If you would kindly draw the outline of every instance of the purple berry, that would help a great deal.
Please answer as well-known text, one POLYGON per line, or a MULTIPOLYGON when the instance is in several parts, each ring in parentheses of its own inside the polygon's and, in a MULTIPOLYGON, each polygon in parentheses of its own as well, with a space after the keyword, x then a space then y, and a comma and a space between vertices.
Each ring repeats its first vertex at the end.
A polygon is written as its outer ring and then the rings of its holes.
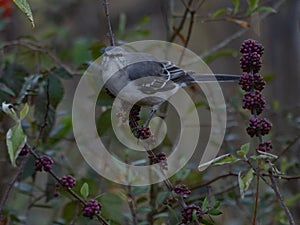
POLYGON ((265 83, 261 75, 256 73, 255 74, 247 73, 249 72, 244 72, 241 77, 239 83, 239 84, 244 91, 248 91, 255 90, 261 91, 264 89, 265 85, 265 83))
POLYGON ((20 156, 24 156, 28 154, 30 151, 29 152, 29 147, 26 143, 22 148, 19 154, 20 156))
POLYGON ((100 204, 97 200, 91 199, 87 202, 87 204, 83 206, 82 211, 82 215, 85 217, 89 217, 91 219, 95 216, 93 215, 100 213, 101 209, 101 205, 100 204))
POLYGON ((183 196, 184 197, 185 197, 189 196, 191 192, 187 187, 187 186, 183 184, 179 184, 174 187, 174 191, 175 193, 183 196))
POLYGON ((264 51, 264 50, 263 46, 256 41, 254 40, 249 39, 245 41, 244 41, 240 50, 241 54, 242 52, 242 58, 241 56, 240 63, 241 67, 244 72, 252 72, 256 73, 260 70, 262 62, 261 57, 264 51))
POLYGON ((38 171, 42 171, 42 170, 46 171, 46 172, 51 170, 52 166, 52 165, 54 162, 51 157, 50 157, 46 155, 42 156, 35 160, 35 170, 38 171))
POLYGON ((153 164, 160 163, 163 169, 167 170, 167 166, 168 166, 167 162, 167 158, 165 153, 161 152, 159 154, 158 152, 155 156, 149 155, 148 157, 150 160, 150 164, 153 164))
POLYGON ((255 111, 257 115, 262 114, 260 113, 264 110, 266 103, 261 93, 257 90, 253 91, 255 92, 247 92, 244 94, 243 101, 244 103, 243 108, 251 111, 251 114, 254 114, 255 111))
POLYGON ((203 215, 202 211, 200 207, 196 205, 190 205, 185 207, 182 213, 182 224, 186 224, 190 223, 194 221, 193 216, 194 213, 192 212, 196 211, 196 215, 198 219, 200 219, 204 216, 203 215))
POLYGON ((76 181, 74 177, 70 175, 66 175, 68 176, 63 176, 60 180, 60 182, 63 187, 70 188, 74 187, 76 183, 76 181))
POLYGON ((249 121, 249 126, 247 128, 247 132, 251 137, 255 136, 264 135, 268 134, 272 127, 272 124, 269 122, 264 118, 251 118, 249 121))
POLYGON ((268 141, 260 143, 257 149, 257 150, 265 152, 267 151, 271 151, 272 147, 273 149, 271 142, 272 141, 268 141))

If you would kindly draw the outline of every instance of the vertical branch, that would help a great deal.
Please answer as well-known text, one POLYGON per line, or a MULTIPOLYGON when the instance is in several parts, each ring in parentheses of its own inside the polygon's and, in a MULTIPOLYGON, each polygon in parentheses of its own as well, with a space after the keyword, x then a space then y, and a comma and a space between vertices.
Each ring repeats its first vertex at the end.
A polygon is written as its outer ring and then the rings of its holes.
POLYGON ((295 222, 293 218, 291 213, 286 205, 280 192, 279 189, 278 185, 275 179, 274 180, 274 176, 271 168, 269 171, 269 175, 272 185, 272 187, 282 207, 285 212, 286 216, 287 215, 289 222, 290 225, 295 225, 295 222))
POLYGON ((171 36, 169 41, 172 42, 174 41, 176 37, 180 32, 182 30, 186 20, 192 4, 193 0, 189 0, 188 4, 185 8, 185 10, 183 16, 183 17, 178 28, 176 28, 172 36, 171 36))
POLYGON ((104 11, 105 13, 106 20, 108 32, 109 40, 110 40, 110 44, 111 46, 115 46, 114 37, 114 33, 113 35, 112 28, 110 18, 108 6, 109 5, 108 0, 103 0, 104 11))

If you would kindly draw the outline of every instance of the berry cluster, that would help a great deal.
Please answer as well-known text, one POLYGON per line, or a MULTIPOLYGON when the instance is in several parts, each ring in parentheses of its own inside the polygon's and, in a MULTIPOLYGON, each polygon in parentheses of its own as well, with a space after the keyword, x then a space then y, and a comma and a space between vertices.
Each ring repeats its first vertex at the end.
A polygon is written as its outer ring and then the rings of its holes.
POLYGON ((183 184, 179 184, 174 187, 174 191, 175 193, 183 196, 183 197, 187 197, 189 196, 191 192, 187 187, 187 186, 183 184))
POLYGON ((241 77, 239 83, 239 84, 244 91, 250 91, 253 89, 260 91, 262 91, 263 90, 265 86, 265 82, 260 74, 256 73, 253 74, 248 72, 244 72, 241 77))
POLYGON ((82 215, 85 217, 89 217, 91 219, 95 216, 93 215, 100 213, 101 209, 101 205, 100 204, 97 200, 91 199, 87 202, 87 204, 83 206, 82 211, 82 215))
POLYGON ((67 175, 63 176, 60 180, 60 184, 64 187, 67 188, 71 188, 75 186, 76 182, 75 178, 73 176, 69 175, 67 175))
POLYGON ((270 151, 272 148, 271 142, 269 141, 264 142, 260 143, 257 149, 257 150, 267 152, 265 151, 270 151))
MULTIPOLYGON (((240 79, 239 84, 245 92, 243 99, 243 108, 248 109, 253 116, 249 121, 249 124, 247 128, 247 132, 251 137, 255 136, 260 137, 260 141, 263 135, 267 135, 271 130, 272 124, 264 118, 258 118, 258 114, 259 116, 265 108, 266 102, 261 93, 265 86, 265 83, 261 75, 258 73, 261 67, 262 63, 261 57, 264 52, 263 46, 256 41, 250 39, 245 41, 244 42, 240 50, 242 56, 240 60, 240 64, 243 74, 240 79)), ((257 149, 263 151, 268 151, 272 149, 272 146, 270 141, 265 142, 261 141, 257 149)))
POLYGON ((256 136, 264 135, 268 134, 272 127, 272 124, 269 122, 264 118, 260 118, 252 117, 254 118, 250 118, 249 122, 249 126, 247 128, 247 132, 251 137, 256 136))
POLYGON ((202 211, 200 207, 196 205, 190 205, 185 207, 183 212, 182 213, 182 224, 188 224, 194 221, 193 215, 196 215, 198 219, 200 219, 204 216, 203 215, 202 211), (195 210, 195 214, 194 212, 195 210))
POLYGON ((167 170, 167 165, 168 167, 167 161, 167 157, 165 153, 161 152, 159 153, 158 153, 154 155, 148 155, 149 160, 150 158, 150 162, 151 166, 153 164, 160 163, 163 169, 167 170))
POLYGON ((243 101, 244 103, 243 108, 251 111, 251 114, 253 114, 256 112, 257 115, 261 114, 265 107, 266 103, 265 99, 263 97, 260 91, 256 90, 254 91, 246 92, 243 97, 243 101))
POLYGON ((52 166, 52 165, 54 162, 51 157, 50 157, 46 155, 45 155, 43 156, 42 156, 35 160, 35 170, 37 171, 41 171, 43 170, 47 172, 51 170, 52 166))
POLYGON ((241 67, 244 72, 251 72, 256 73, 260 70, 262 62, 261 57, 264 52, 264 50, 263 46, 256 41, 254 40, 249 39, 245 41, 244 42, 240 50, 241 54, 242 52, 242 58, 241 56, 240 63, 241 67))

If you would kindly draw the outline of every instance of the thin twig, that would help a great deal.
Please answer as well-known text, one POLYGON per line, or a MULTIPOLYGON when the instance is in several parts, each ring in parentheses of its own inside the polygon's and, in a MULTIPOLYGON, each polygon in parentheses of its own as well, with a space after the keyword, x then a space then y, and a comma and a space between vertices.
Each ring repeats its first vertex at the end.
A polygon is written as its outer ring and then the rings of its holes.
POLYGON ((81 74, 77 72, 72 70, 70 67, 65 64, 58 58, 56 54, 55 54, 44 46, 43 46, 38 43, 32 41, 21 39, 20 40, 16 40, 4 43, 1 47, 1 49, 4 49, 13 46, 22 46, 37 52, 40 52, 46 55, 52 59, 55 63, 65 70, 70 74, 75 76, 76 75, 81 75, 81 74))
MULTIPOLYGON (((200 55, 198 55, 202 58, 206 57, 218 51, 223 48, 236 39, 240 37, 248 31, 251 29, 242 28, 242 29, 231 35, 215 46, 210 48, 209 50, 200 55)), ((286 0, 281 0, 276 2, 274 7, 273 8, 277 11, 286 0)), ((264 12, 266 13, 262 13, 262 14, 260 17, 261 20, 265 19, 267 16, 271 14, 271 12, 264 12)))
POLYGON ((107 0, 103 0, 104 11, 105 13, 107 26, 109 39, 110 40, 110 44, 111 46, 115 46, 114 37, 114 35, 112 29, 110 18, 108 6, 109 4, 107 0))
POLYGON ((182 30, 188 15, 190 9, 189 9, 192 4, 193 0, 189 0, 188 4, 185 8, 185 10, 183 16, 183 17, 178 28, 176 28, 173 34, 170 38, 169 41, 172 42, 174 41, 176 37, 181 31, 182 30))
POLYGON ((0 219, 1 219, 3 214, 4 206, 8 198, 10 192, 13 187, 13 186, 19 177, 22 173, 25 166, 29 159, 29 154, 25 156, 20 165, 18 168, 17 172, 15 174, 12 179, 9 183, 6 188, 3 196, 1 200, 0 207, 0 219))
POLYGON ((271 168, 269 171, 269 175, 272 185, 272 187, 281 205, 284 210, 286 215, 287 215, 289 222, 290 225, 295 225, 295 222, 292 215, 289 210, 285 203, 281 194, 279 190, 278 184, 277 183, 275 179, 274 178, 273 173, 271 168))

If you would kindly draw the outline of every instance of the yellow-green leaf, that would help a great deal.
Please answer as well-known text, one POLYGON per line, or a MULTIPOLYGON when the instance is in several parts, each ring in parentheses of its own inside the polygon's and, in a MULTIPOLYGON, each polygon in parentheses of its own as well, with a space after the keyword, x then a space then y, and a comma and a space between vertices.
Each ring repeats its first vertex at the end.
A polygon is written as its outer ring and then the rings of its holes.
POLYGON ((16 167, 16 162, 15 164, 16 159, 18 156, 27 139, 26 135, 24 133, 20 122, 16 124, 11 128, 9 129, 6 135, 6 142, 10 159, 13 166, 16 167))
POLYGON ((35 27, 34 21, 31 9, 27 1, 25 0, 13 0, 13 1, 24 14, 26 15, 30 22, 31 23, 32 27, 35 27))
POLYGON ((86 199, 89 195, 89 187, 88 183, 85 182, 82 186, 80 190, 80 192, 82 196, 82 197, 86 199))
POLYGON ((23 120, 26 116, 28 114, 29 108, 28 104, 26 103, 23 108, 20 112, 20 120, 23 120))

